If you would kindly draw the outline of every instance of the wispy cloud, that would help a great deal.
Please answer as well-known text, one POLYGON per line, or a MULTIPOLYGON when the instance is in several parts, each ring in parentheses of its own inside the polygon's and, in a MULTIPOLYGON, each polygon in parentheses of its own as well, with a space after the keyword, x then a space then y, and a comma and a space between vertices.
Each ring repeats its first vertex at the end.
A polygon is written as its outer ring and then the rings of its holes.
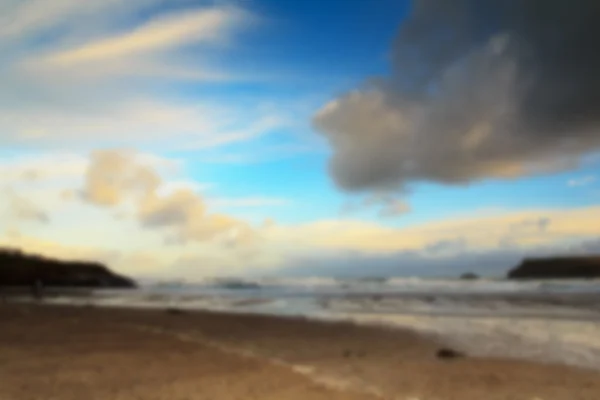
POLYGON ((423 252, 429 247, 439 244, 460 241, 462 251, 474 251, 483 252, 508 247, 531 249, 541 246, 557 245, 557 249, 564 243, 600 237, 600 228, 596 222, 600 217, 600 207, 588 207, 577 209, 543 209, 447 219, 429 223, 400 228, 395 228, 372 222, 357 220, 336 220, 322 221, 294 226, 276 226, 269 230, 269 239, 275 245, 283 243, 294 243, 294 252, 327 251, 357 251, 365 253, 382 254, 403 251, 423 252))
POLYGON ((411 206, 402 199, 398 198, 391 194, 383 193, 376 193, 365 197, 359 201, 350 201, 342 205, 340 212, 343 216, 374 208, 378 210, 377 214, 379 218, 386 219, 398 217, 411 211, 411 206))
POLYGON ((234 8, 202 8, 204 9, 189 10, 158 17, 143 25, 122 34, 111 36, 97 40, 74 49, 70 49, 46 56, 43 60, 51 66, 65 66, 78 65, 92 62, 113 61, 124 57, 128 58, 160 52, 179 47, 187 44, 205 42, 217 42, 222 41, 232 28, 240 24, 244 15, 241 11, 234 8))
POLYGON ((127 13, 161 0, 135 0, 131 1, 113 0, 88 0, 84 2, 77 0, 1 0, 0 5, 0 38, 20 38, 32 35, 43 34, 47 31, 58 26, 75 25, 83 19, 105 17, 112 14, 113 17, 121 13, 127 13))
POLYGON ((17 185, 30 182, 35 182, 54 179, 58 180, 71 179, 81 177, 87 165, 87 159, 83 156, 72 153, 65 153, 59 152, 54 154, 37 153, 32 155, 8 157, 4 157, 0 163, 0 185, 17 185))
POLYGON ((11 219, 15 222, 24 221, 33 221, 41 223, 48 223, 49 219, 48 214, 35 203, 23 196, 18 195, 14 191, 10 190, 5 193, 8 198, 8 215, 6 219, 10 221, 11 219))
POLYGON ((181 80, 236 83, 253 80, 252 75, 241 71, 242 65, 224 64, 225 57, 216 57, 234 51, 240 38, 239 32, 249 29, 257 19, 249 10, 220 3, 202 7, 185 0, 175 0, 167 5, 161 0, 92 0, 84 2, 69 0, 0 0, 0 47, 13 49, 0 58, 0 103, 3 107, 0 113, 0 139, 3 143, 47 148, 56 144, 78 149, 92 149, 98 147, 147 146, 176 149, 207 149, 253 140, 285 125, 285 113, 276 108, 265 110, 230 101, 218 101, 198 93, 193 96, 179 96, 177 90, 163 90, 180 84, 181 80))
POLYGON ((583 177, 575 178, 569 180, 567 184, 571 187, 578 187, 587 186, 592 184, 596 182, 596 180, 597 180, 595 176, 587 176, 583 177))
POLYGON ((233 143, 251 140, 284 125, 284 121, 279 116, 259 115, 252 115, 254 110, 240 109, 232 105, 228 108, 201 103, 191 104, 174 101, 169 102, 162 100, 140 99, 107 104, 84 111, 70 109, 58 110, 50 108, 7 110, 0 117, 0 123, 14 141, 24 144, 51 144, 57 142, 67 143, 71 145, 84 145, 92 140, 94 146, 129 146, 135 144, 156 144, 162 141, 161 146, 173 149, 205 149, 223 146, 233 143), (232 114, 236 115, 236 120, 233 124, 228 119, 232 114))

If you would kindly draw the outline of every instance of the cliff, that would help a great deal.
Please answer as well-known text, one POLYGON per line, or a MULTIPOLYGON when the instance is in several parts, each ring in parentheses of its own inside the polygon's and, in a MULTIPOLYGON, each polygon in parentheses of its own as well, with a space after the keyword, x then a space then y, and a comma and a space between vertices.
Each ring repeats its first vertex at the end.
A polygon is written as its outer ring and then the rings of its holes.
POLYGON ((100 263, 73 261, 63 261, 47 258, 41 256, 25 254, 18 250, 6 249, 0 249, 0 286, 31 286, 38 280, 46 286, 67 287, 112 288, 131 288, 136 286, 132 279, 116 274, 100 263))
POLYGON ((525 259, 520 265, 508 272, 508 278, 513 279, 566 279, 570 278, 574 279, 579 278, 600 278, 600 256, 591 256, 585 257, 565 257, 551 258, 525 259))

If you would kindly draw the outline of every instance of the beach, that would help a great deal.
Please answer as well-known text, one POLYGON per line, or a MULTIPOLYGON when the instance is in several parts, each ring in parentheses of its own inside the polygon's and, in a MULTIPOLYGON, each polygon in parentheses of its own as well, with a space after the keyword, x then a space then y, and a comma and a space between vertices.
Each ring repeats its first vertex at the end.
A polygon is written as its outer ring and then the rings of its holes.
POLYGON ((0 400, 56 399, 334 399, 430 399, 443 400, 498 399, 549 400, 600 399, 600 374, 597 370, 522 360, 470 356, 441 360, 435 354, 447 344, 409 330, 359 325, 348 322, 322 322, 293 317, 229 314, 202 311, 118 309, 87 306, 56 306, 25 304, 5 304, 0 306, 0 400))

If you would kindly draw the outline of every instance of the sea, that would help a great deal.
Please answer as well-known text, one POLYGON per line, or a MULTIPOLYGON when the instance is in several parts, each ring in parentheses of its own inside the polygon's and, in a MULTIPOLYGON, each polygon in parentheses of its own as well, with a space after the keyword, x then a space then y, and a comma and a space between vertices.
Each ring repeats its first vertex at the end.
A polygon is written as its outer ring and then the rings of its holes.
POLYGON ((52 304, 188 310, 203 310, 234 313, 248 313, 292 317, 301 317, 323 321, 351 321, 355 323, 413 330, 441 341, 447 345, 473 356, 514 358, 600 369, 600 280, 529 280, 479 279, 473 280, 406 278, 379 278, 345 279, 315 277, 311 278, 266 278, 262 279, 212 278, 191 282, 142 280, 137 290, 97 290, 85 295, 63 294, 48 297, 45 301, 52 304))

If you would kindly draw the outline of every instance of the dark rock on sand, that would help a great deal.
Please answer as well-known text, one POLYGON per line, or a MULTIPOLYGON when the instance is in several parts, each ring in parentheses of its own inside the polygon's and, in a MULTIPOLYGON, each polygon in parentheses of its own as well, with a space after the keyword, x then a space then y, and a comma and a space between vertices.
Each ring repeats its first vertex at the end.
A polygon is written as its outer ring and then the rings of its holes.
POLYGON ((566 279, 571 278, 575 279, 580 278, 600 278, 600 256, 576 257, 541 258, 537 259, 525 259, 520 265, 508 272, 508 278, 513 279, 566 279))
POLYGON ((52 259, 36 255, 25 254, 19 250, 11 249, 0 249, 0 286, 25 286, 34 287, 42 285, 48 287, 76 287, 99 288, 135 288, 135 282, 130 278, 116 274, 102 264, 94 262, 72 261, 65 261, 52 259))
POLYGON ((438 350, 435 356, 439 359, 446 360, 450 360, 454 359, 463 358, 465 357, 465 354, 452 349, 447 348, 443 348, 439 350, 438 350))
POLYGON ((344 358, 353 358, 351 357, 358 358, 362 358, 366 356, 366 354, 365 352, 360 350, 356 351, 348 350, 344 350, 344 351, 342 354, 344 358))

